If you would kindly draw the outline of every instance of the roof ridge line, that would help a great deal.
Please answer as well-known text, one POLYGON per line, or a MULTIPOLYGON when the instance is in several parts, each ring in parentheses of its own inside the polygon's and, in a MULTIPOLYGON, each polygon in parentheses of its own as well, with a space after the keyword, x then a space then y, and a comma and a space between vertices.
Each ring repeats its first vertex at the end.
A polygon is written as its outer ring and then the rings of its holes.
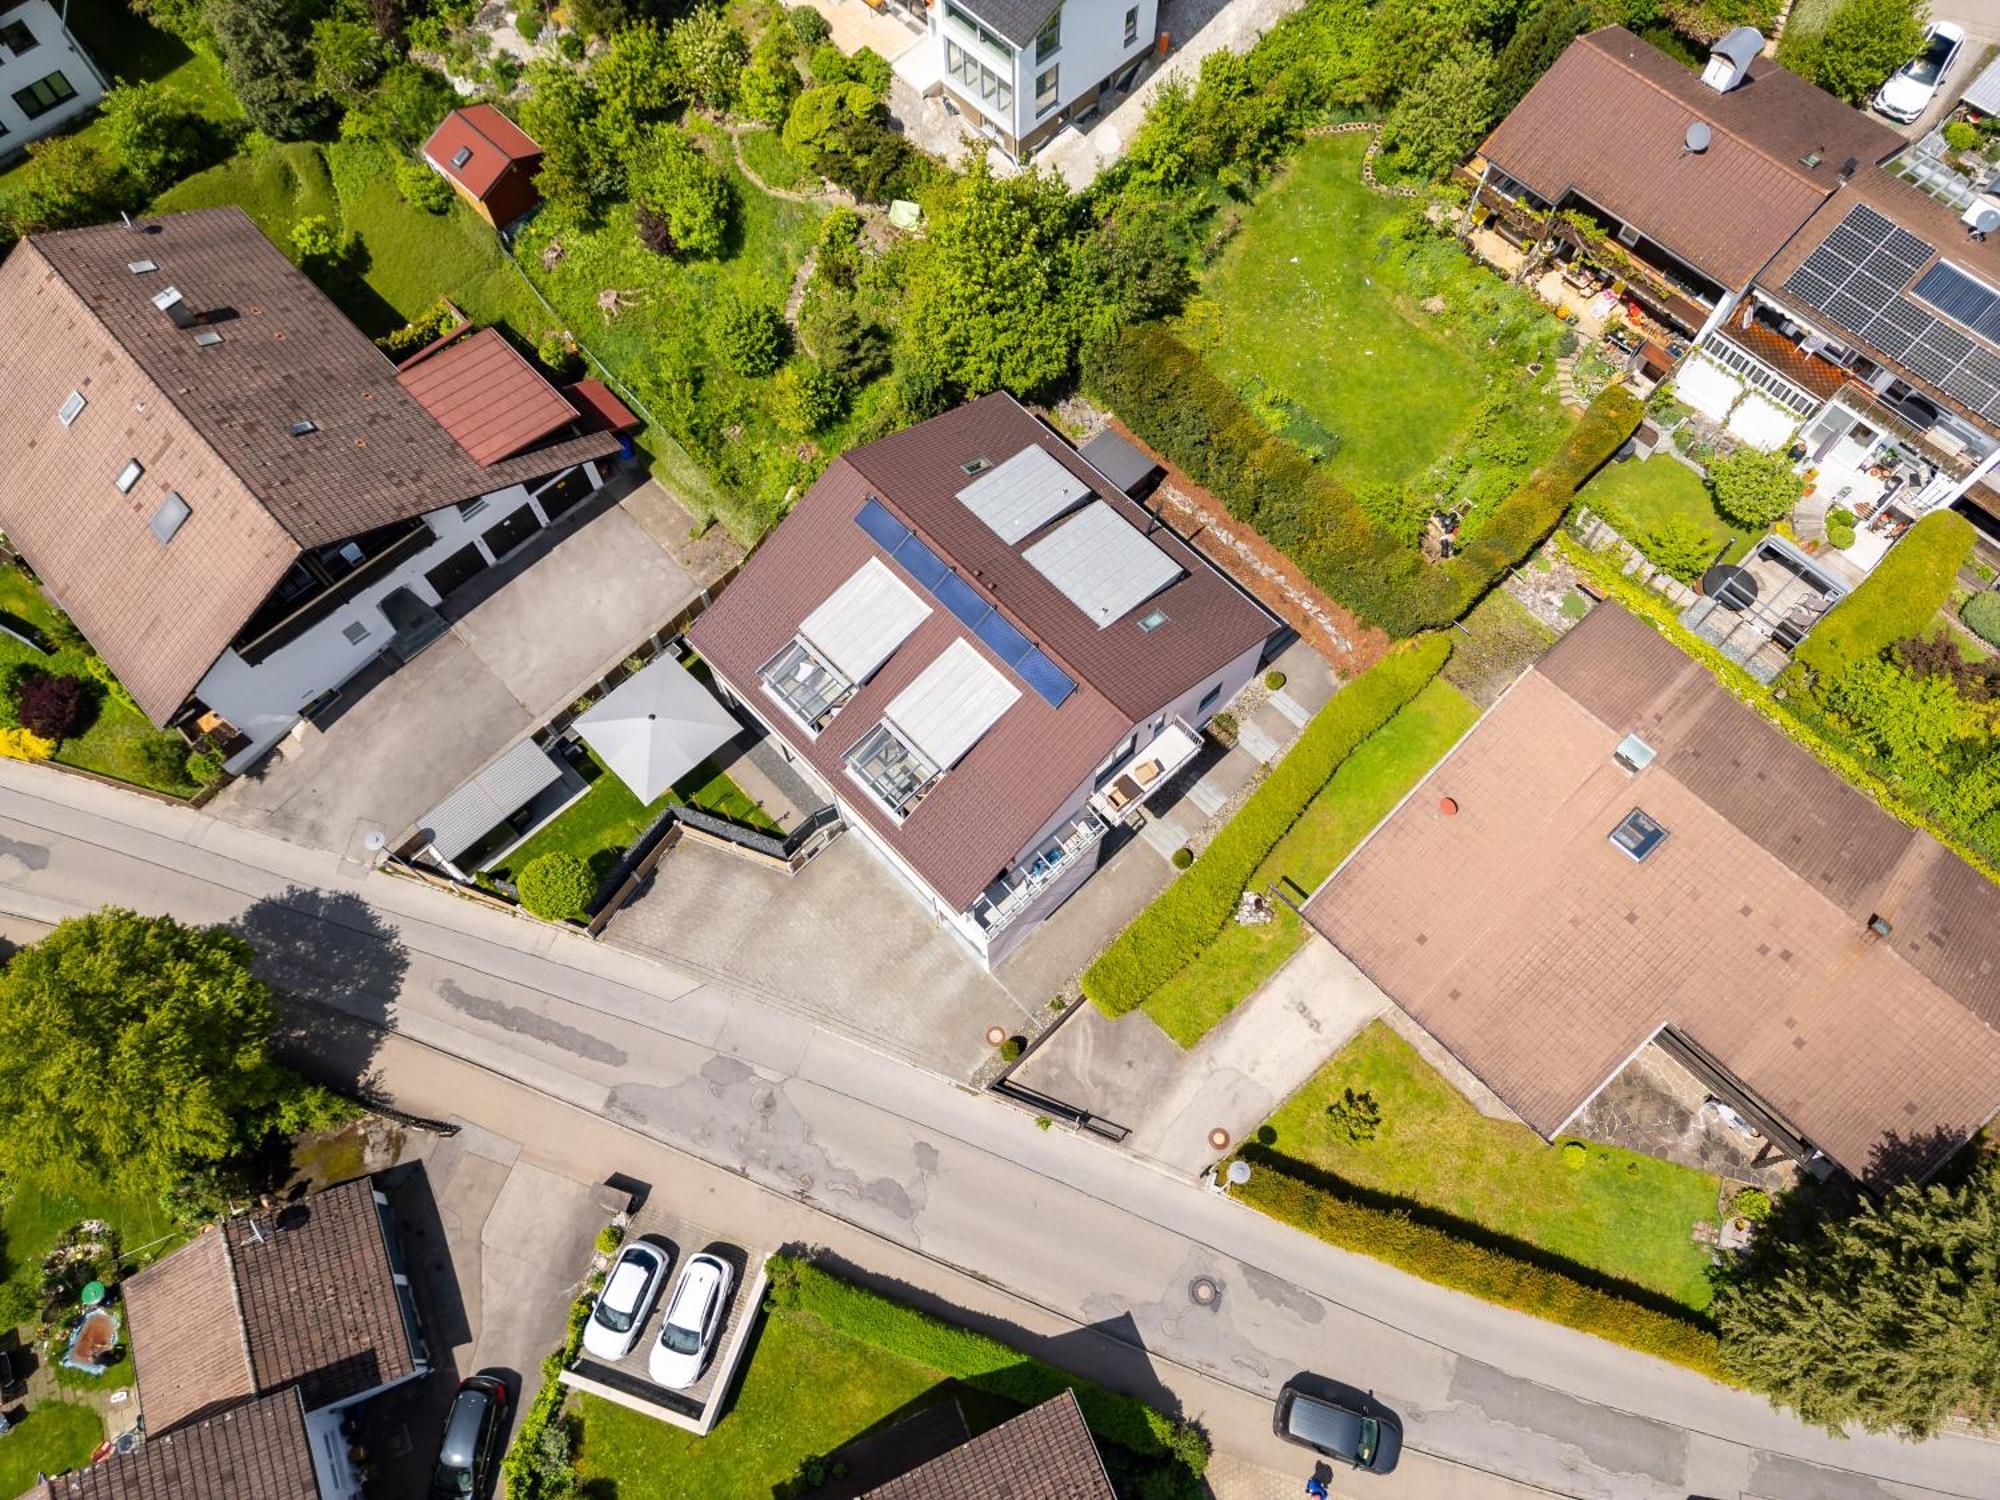
POLYGON ((218 1228, 232 1301, 236 1313, 235 1326, 254 1398, 266 1394, 262 1388, 249 1337, 234 1249, 229 1236, 229 1220, 225 1219, 218 1228))

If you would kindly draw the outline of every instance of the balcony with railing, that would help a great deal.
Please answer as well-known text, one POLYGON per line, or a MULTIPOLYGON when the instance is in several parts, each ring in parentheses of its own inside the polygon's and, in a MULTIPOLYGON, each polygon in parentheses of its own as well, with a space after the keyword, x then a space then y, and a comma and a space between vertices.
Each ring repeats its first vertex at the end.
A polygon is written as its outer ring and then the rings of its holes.
POLYGON ((1021 861, 1014 870, 992 883, 973 904, 972 915, 986 934, 996 933, 1020 915, 1044 891, 1077 869, 1097 842, 1108 832, 1108 825, 1090 808, 1086 808, 1039 845, 1033 855, 1021 861))
POLYGON ((1199 753, 1203 742, 1201 736, 1177 721, 1168 723, 1157 736, 1109 774, 1090 804, 1109 823, 1129 817, 1199 753))

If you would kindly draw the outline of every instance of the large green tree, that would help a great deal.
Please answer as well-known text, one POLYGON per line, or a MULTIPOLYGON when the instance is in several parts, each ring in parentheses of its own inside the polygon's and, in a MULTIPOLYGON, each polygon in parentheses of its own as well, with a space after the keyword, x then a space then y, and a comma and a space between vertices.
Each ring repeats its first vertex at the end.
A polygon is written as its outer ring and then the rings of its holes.
POLYGON ((270 989, 250 971, 254 951, 245 940, 220 928, 196 928, 115 908, 60 923, 45 939, 15 954, 0 978, 0 1170, 83 1170, 150 1187, 166 1188, 255 1147, 271 1129, 295 1127, 322 1110, 326 1098, 273 1060, 274 1009, 270 989))
POLYGON ((536 185, 552 211, 574 218, 587 218, 599 202, 623 190, 624 176, 620 159, 602 141, 598 120, 599 97, 586 78, 561 61, 544 61, 531 64, 526 73, 531 87, 520 108, 520 125, 544 150, 536 185))
POLYGON ((323 106, 313 74, 313 53, 306 43, 307 17, 295 0, 209 0, 206 15, 230 82, 252 124, 278 140, 296 140, 308 134, 323 117, 323 106))
POLYGON ((1447 52, 1401 92, 1384 125, 1382 143, 1409 169, 1426 177, 1441 177, 1470 153, 1492 121, 1496 65, 1492 53, 1477 43, 1462 42, 1447 52))
POLYGON ((1923 46, 1927 8, 1922 0, 1844 0, 1817 32, 1801 30, 1795 37, 1789 30, 1781 45, 1780 61, 1823 89, 1859 106, 1899 67, 1916 55, 1923 46))
POLYGON ((1799 1212, 1769 1223, 1748 1262, 1721 1288, 1713 1308, 1731 1371, 1809 1422, 1837 1432, 1851 1425, 1924 1437, 1957 1413, 1988 1421, 2000 1416, 2000 1167, 1984 1156, 1953 1185, 1902 1185, 1844 1217, 1821 1221, 1799 1212))
POLYGON ((1789 513, 1801 498, 1803 484, 1785 453, 1766 453, 1745 447, 1715 460, 1708 468, 1708 480, 1717 508, 1732 519, 1747 527, 1767 527, 1789 513))
POLYGON ((733 203, 727 181, 689 134, 676 126, 657 126, 630 175, 630 187, 642 238, 657 251, 711 259, 723 252, 733 203))

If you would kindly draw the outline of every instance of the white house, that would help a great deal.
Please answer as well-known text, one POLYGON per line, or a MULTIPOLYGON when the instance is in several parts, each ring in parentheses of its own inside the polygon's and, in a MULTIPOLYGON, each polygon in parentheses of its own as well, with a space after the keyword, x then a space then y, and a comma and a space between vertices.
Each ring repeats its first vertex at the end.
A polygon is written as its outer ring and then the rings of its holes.
POLYGON ((0 161, 15 156, 31 142, 54 131, 98 104, 107 87, 98 69, 49 0, 0 0, 0 161))
POLYGON ((940 0, 930 8, 930 39, 945 94, 1009 156, 1019 161, 1030 156, 1065 124, 1088 115, 1108 92, 1128 89, 1157 36, 1157 0, 940 0))

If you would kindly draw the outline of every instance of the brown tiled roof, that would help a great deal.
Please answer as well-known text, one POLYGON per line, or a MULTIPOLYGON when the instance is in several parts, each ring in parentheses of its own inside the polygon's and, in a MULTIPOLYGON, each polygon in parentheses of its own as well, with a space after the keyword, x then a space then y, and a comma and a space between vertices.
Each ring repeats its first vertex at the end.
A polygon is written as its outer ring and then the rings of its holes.
POLYGON ((364 1178, 312 1196, 296 1204, 235 1219, 133 1278, 126 1293, 142 1401, 150 1432, 162 1433, 247 1395, 297 1387, 312 1411, 413 1374, 417 1369, 370 1180, 364 1178))
POLYGON ((39 1484, 25 1500, 225 1500, 320 1500, 300 1398, 294 1390, 250 1401, 171 1433, 149 1436, 131 1453, 117 1454, 93 1466, 39 1484))
POLYGON ((0 264, 0 389, 0 524, 156 723, 171 715, 304 548, 328 544, 587 459, 608 457, 618 446, 609 432, 571 438, 482 469, 394 379, 394 366, 234 207, 149 219, 138 233, 118 224, 27 238, 0 264), (223 341, 202 349, 151 300, 171 285, 223 341), (157 542, 146 525, 168 490, 183 496, 191 515, 170 544, 157 542), (145 466, 137 486, 121 495, 112 482, 131 458, 145 466), (72 390, 89 403, 68 429, 55 416, 72 390), (127 264, 147 259, 159 269, 135 275, 127 264), (295 420, 311 420, 313 432, 290 436, 295 420))
POLYGON ((987 1500, 1115 1500, 1115 1494, 1072 1390, 1067 1390, 931 1461, 867 1493, 865 1500, 964 1500, 975 1495, 987 1500))
MULTIPOLYGON (((823 778, 842 786, 845 753, 879 722, 884 707, 950 644, 972 634, 939 604, 815 740, 797 731, 759 690, 758 671, 794 636, 802 620, 870 558, 887 558, 853 520, 871 494, 893 508, 1079 682, 1077 691, 1055 709, 1022 684, 1019 698, 900 825, 864 792, 847 800, 942 897, 963 911, 1142 717, 1160 709, 1266 638, 1275 627, 1268 616, 1168 531, 1151 533, 1189 572, 1148 604, 1165 610, 1170 624, 1148 634, 1137 629, 1141 609, 1101 631, 954 497, 969 482, 961 466, 979 455, 996 465, 1036 442, 1137 525, 1149 520, 1011 397, 992 395, 837 459, 751 559, 739 579, 696 621, 689 640, 746 701, 758 706, 823 778)), ((973 642, 982 657, 998 662, 981 642, 973 642)), ((925 591, 889 562, 921 596, 925 591)))
POLYGON ((484 197, 512 164, 534 165, 544 154, 538 144, 495 107, 483 103, 450 110, 424 146, 424 153, 440 169, 477 197, 484 197), (453 158, 461 148, 472 152, 462 167, 454 165, 453 158))
POLYGON ((1763 58, 1753 62, 1748 79, 1726 94, 1716 92, 1684 65, 1615 25, 1578 37, 1486 141, 1481 154, 1551 203, 1574 191, 1731 289, 1741 288, 1785 243, 1833 188, 1848 162, 1871 165, 1905 144, 1898 134, 1763 58), (1684 150, 1687 126, 1697 118, 1710 124, 1713 142, 1700 154, 1684 150))
POLYGON ((446 340, 409 358, 397 371, 397 380, 478 464, 485 466, 513 456, 577 422, 579 411, 495 329, 483 328, 464 336, 446 340))
POLYGON ((586 378, 563 388, 563 393, 590 430, 606 430, 620 433, 636 430, 642 423, 600 379, 586 378))
POLYGON ((1886 1177, 1926 1171, 2000 1109, 2000 893, 1929 837, 1904 827, 1721 689, 1703 668, 1621 608, 1601 604, 1532 670, 1307 904, 1308 919, 1539 1132, 1553 1137, 1659 1027, 1674 1025, 1769 1103, 1815 1145, 1856 1175, 1886 1177), (1608 834, 1636 805, 1666 827, 1669 836, 1641 863, 1611 844, 1608 834), (1635 731, 1659 753, 1635 776, 1612 761, 1612 748, 1635 731), (1878 913, 1893 923, 1890 938, 1873 941, 1866 925, 1878 913), (1455 799, 1457 816, 1441 815, 1440 798, 1455 799))

